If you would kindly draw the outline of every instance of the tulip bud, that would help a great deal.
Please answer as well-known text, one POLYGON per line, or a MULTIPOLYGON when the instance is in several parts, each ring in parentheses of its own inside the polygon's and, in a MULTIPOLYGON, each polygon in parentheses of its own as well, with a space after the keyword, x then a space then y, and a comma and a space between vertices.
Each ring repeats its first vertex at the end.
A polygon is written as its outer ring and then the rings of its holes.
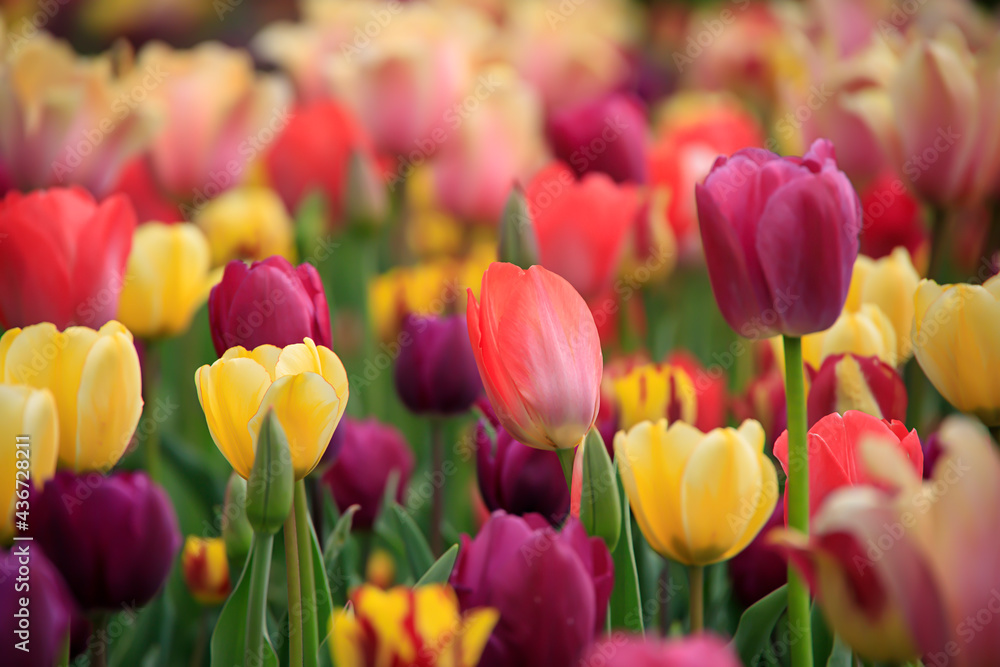
POLYGON ((252 543, 253 531, 246 514, 247 488, 247 483, 235 470, 230 476, 226 489, 223 508, 222 535, 225 542, 225 550, 230 557, 231 565, 242 565, 250 551, 252 543))
POLYGON ((0 550, 0 608, 7 636, 0 646, 0 664, 27 667, 50 667, 56 664, 61 649, 68 638, 76 606, 70 592, 59 573, 43 552, 28 542, 19 542, 9 551, 0 550), (24 625, 19 633, 18 625, 22 618, 24 625))
POLYGON ((280 198, 272 189, 256 186, 240 186, 225 192, 206 203, 193 220, 204 233, 210 247, 213 267, 222 266, 235 259, 259 261, 273 255, 279 255, 291 261, 294 257, 293 223, 280 198))
POLYGON ((857 410, 879 418, 905 420, 908 399, 905 384, 894 368, 875 357, 856 356, 848 353, 827 357, 818 371, 808 367, 810 382, 808 401, 808 420, 810 426, 832 412, 844 413, 850 410, 857 410))
POLYGON ((469 339, 468 328, 463 315, 440 317, 411 315, 406 316, 400 336, 400 350, 394 373, 396 389, 402 402, 413 412, 443 415, 459 414, 468 410, 482 391, 482 385, 469 339))
POLYGON ((665 418, 669 423, 679 420, 695 425, 698 414, 698 402, 693 382, 690 376, 682 367, 665 364, 645 364, 635 368, 614 383, 619 409, 619 428, 626 430, 645 420, 654 421, 665 418))
POLYGON ((582 472, 579 488, 579 495, 574 488, 574 497, 578 502, 580 520, 590 536, 602 538, 610 551, 615 551, 621 531, 621 509, 616 472, 599 431, 593 427, 581 446, 582 451, 580 455, 582 472))
POLYGON ((538 244, 531 216, 523 188, 519 185, 515 185, 504 207, 500 223, 500 236, 498 254, 499 261, 511 263, 525 269, 539 262, 538 244))
POLYGON ((349 225, 364 233, 373 233, 385 222, 389 207, 388 197, 385 184, 376 172, 373 158, 365 152, 356 150, 351 153, 348 165, 345 210, 345 218, 349 225))
POLYGON ((561 110, 551 115, 547 130, 556 157, 570 164, 578 176, 594 172, 605 173, 617 182, 645 183, 647 177, 646 140, 646 115, 639 100, 621 93, 612 94, 561 110))
POLYGON ((182 570, 185 582, 193 598, 204 605, 218 605, 228 598, 231 588, 225 542, 220 538, 207 539, 190 536, 186 540, 182 556, 182 570))
POLYGON ((272 408, 263 417, 253 465, 247 484, 246 517, 256 533, 273 534, 280 529, 291 510, 294 490, 294 480, 292 463, 287 437, 272 408))

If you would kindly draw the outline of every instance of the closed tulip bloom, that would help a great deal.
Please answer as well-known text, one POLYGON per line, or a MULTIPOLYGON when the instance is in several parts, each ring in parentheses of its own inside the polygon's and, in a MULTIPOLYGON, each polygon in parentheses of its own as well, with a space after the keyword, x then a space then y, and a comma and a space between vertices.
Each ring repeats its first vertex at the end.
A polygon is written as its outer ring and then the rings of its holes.
POLYGON ((480 493, 488 511, 502 510, 515 515, 536 513, 544 517, 554 526, 559 525, 569 510, 570 496, 559 459, 555 453, 530 447, 515 440, 500 424, 488 402, 484 401, 478 405, 486 416, 478 422, 475 436, 477 475, 480 493), (488 427, 495 433, 495 437, 490 436, 488 427))
POLYGON ((211 289, 209 296, 209 320, 214 346, 220 357, 229 347, 240 346, 252 349, 261 345, 285 346, 302 342, 307 336, 326 348, 332 346, 329 309, 323 286, 315 267, 307 263, 294 267, 285 258, 274 256, 248 266, 240 261, 232 261, 226 267, 221 281, 211 289))
POLYGON ((19 542, 10 551, 0 550, 0 612, 5 620, 5 629, 9 636, 0 646, 0 661, 5 665, 24 667, 50 667, 58 663, 62 648, 69 635, 76 605, 61 575, 40 550, 25 542, 19 542), (26 613, 29 625, 23 638, 16 634, 19 613, 26 613), (22 574, 25 570, 29 573, 26 579, 22 574), (27 606, 21 604, 26 598, 27 606))
POLYGON ((51 391, 47 389, 36 389, 24 385, 0 384, 0 467, 0 540, 10 536, 14 533, 15 511, 27 512, 29 508, 27 490, 22 486, 23 497, 18 497, 17 479, 30 482, 40 489, 55 473, 59 442, 58 417, 55 400, 51 391))
POLYGON ((206 605, 216 605, 226 600, 231 590, 228 562, 226 552, 226 545, 222 538, 201 538, 194 536, 188 536, 185 541, 181 559, 181 567, 185 582, 191 595, 199 602, 206 605))
POLYGON ((360 505, 351 525, 361 529, 371 529, 379 513, 389 479, 393 475, 397 476, 396 500, 401 503, 405 497, 409 480, 415 467, 415 460, 412 451, 402 434, 395 428, 372 419, 360 420, 346 418, 338 431, 343 430, 341 449, 335 461, 323 474, 322 481, 330 490, 339 510, 344 511, 352 505, 360 505))
POLYGON ((340 667, 475 667, 498 618, 497 610, 482 607, 461 614, 454 591, 445 584, 433 584, 414 588, 397 587, 386 591, 376 586, 363 585, 351 594, 351 608, 333 611, 330 622, 330 649, 332 660, 340 667))
POLYGON ((98 327, 115 318, 118 308, 118 297, 136 223, 135 213, 125 197, 116 194, 98 203, 83 189, 73 187, 34 191, 26 195, 11 191, 0 203, 0 302, 0 325, 4 328, 22 327, 47 321, 62 329, 75 323, 98 327))
POLYGON ((695 424, 698 411, 698 404, 693 382, 690 376, 684 369, 666 364, 645 364, 636 367, 613 383, 617 399, 620 429, 629 429, 641 422, 665 419, 670 423, 681 420, 689 424, 695 424))
POLYGON ((148 338, 166 337, 182 333, 187 330, 196 310, 205 302, 212 284, 220 276, 210 274, 209 245, 203 234, 195 225, 188 223, 167 224, 154 222, 141 225, 136 231, 126 271, 119 307, 119 317, 122 323, 136 335, 148 338))
POLYGON ((773 465, 764 452, 764 431, 758 422, 747 420, 737 429, 721 428, 705 433, 683 422, 676 422, 668 429, 665 419, 654 423, 647 421, 616 435, 614 447, 623 485, 638 524, 651 547, 661 555, 687 565, 702 566, 726 560, 741 552, 755 537, 770 517, 778 497, 777 476, 773 465))
POLYGON ((887 257, 876 260, 860 255, 854 265, 851 286, 845 308, 852 311, 860 309, 863 304, 876 305, 888 319, 895 333, 896 343, 896 360, 900 365, 912 355, 910 335, 914 316, 914 295, 920 281, 920 277, 907 250, 899 246, 887 257))
POLYGON ((974 414, 988 425, 1000 425, 1000 379, 991 371, 1000 361, 1000 340, 996 335, 1000 321, 1000 276, 994 276, 980 286, 967 284, 941 285, 929 280, 922 280, 915 295, 915 314, 913 341, 916 359, 935 388, 953 405, 961 411, 974 414))
POLYGON ((837 167, 832 144, 818 139, 804 156, 783 158, 762 149, 743 149, 729 158, 719 157, 704 183, 695 188, 702 242, 715 298, 726 320, 736 332, 750 338, 779 334, 797 337, 833 326, 847 298, 852 268, 858 252, 858 236, 861 226, 860 200, 846 177, 837 167))
POLYGON ((556 532, 541 515, 517 517, 498 511, 493 514, 473 540, 465 534, 450 580, 464 611, 486 606, 498 609, 500 619, 483 652, 479 667, 504 667, 515 664, 525 667, 575 667, 586 648, 604 628, 608 601, 614 584, 614 566, 606 546, 600 538, 588 536, 579 520, 570 519, 561 532, 556 532))
POLYGON ((198 212, 194 221, 206 236, 211 252, 211 263, 213 267, 222 266, 234 259, 256 261, 263 260, 273 255, 279 255, 291 261, 295 258, 293 223, 281 200, 273 190, 257 186, 240 186, 227 191, 207 203, 198 212))
POLYGON ((511 264, 493 263, 483 275, 480 304, 469 289, 467 316, 470 341, 486 392, 504 428, 521 443, 544 449, 574 448, 597 421, 603 360, 597 328, 585 302, 566 280, 540 266, 534 266, 525 271, 511 264))
POLYGON ((807 405, 808 422, 811 426, 827 415, 834 412, 843 414, 850 410, 858 410, 882 419, 901 421, 905 419, 908 400, 906 387, 899 373, 892 367, 875 357, 857 356, 850 354, 828 356, 818 370, 809 367, 810 382, 807 405))
POLYGON ((846 308, 829 329, 805 336, 802 341, 803 358, 806 363, 817 368, 830 356, 848 353, 858 356, 873 356, 893 367, 899 364, 897 334, 892 322, 881 308, 875 304, 865 303, 854 309, 846 308))
POLYGON ((51 390, 58 414, 58 463, 75 471, 109 469, 117 463, 129 444, 142 412, 141 379, 139 362, 131 333, 117 321, 111 321, 96 331, 86 327, 70 327, 61 333, 50 322, 7 331, 0 339, 0 381, 51 390))
POLYGON ((165 583, 181 544, 176 514, 166 493, 143 472, 119 472, 107 477, 93 472, 78 476, 70 471, 60 471, 40 493, 33 494, 31 501, 31 519, 29 533, 62 574, 78 603, 86 610, 114 610, 124 605, 143 606, 152 599, 165 583))
POLYGON ((740 667, 741 663, 738 657, 722 638, 704 634, 699 634, 695 636, 665 640, 640 637, 620 638, 611 638, 595 643, 588 651, 585 658, 580 662, 580 667, 740 667))
MULTIPOLYGON (((841 487, 874 484, 875 480, 860 463, 859 447, 866 440, 878 440, 886 443, 898 450, 909 466, 919 474, 923 467, 923 456, 920 439, 915 430, 907 432, 905 425, 898 421, 890 422, 856 410, 851 410, 841 415, 837 413, 830 414, 816 422, 808 432, 810 516, 814 517, 830 494, 841 487)), ((788 435, 786 431, 779 437, 774 446, 773 452, 788 475, 788 435)), ((786 514, 787 518, 787 487, 786 483, 786 514)))
POLYGON ((443 317, 407 315, 399 339, 400 349, 394 372, 396 390, 404 405, 413 412, 421 414, 453 415, 467 411, 482 392, 482 384, 469 340, 468 326, 464 315, 452 315, 443 317))
POLYGON ((249 351, 240 346, 228 349, 220 359, 197 370, 195 380, 198 396, 214 441, 236 472, 246 479, 250 475, 260 431, 260 423, 268 409, 272 408, 288 439, 295 479, 301 479, 314 469, 320 460, 346 408, 349 392, 347 376, 341 361, 329 348, 316 345, 309 337, 302 342, 281 348, 264 344, 249 351))
POLYGON ((860 238, 860 252, 876 260, 889 255, 898 247, 903 246, 914 259, 926 254, 928 236, 921 207, 917 199, 906 187, 894 170, 890 169, 880 174, 860 193, 864 218, 864 222, 860 238))

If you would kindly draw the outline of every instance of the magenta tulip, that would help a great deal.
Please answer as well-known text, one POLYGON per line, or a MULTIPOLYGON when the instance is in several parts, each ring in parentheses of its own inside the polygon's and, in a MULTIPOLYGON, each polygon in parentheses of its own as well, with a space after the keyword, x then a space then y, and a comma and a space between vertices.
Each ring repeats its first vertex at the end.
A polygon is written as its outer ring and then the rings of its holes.
POLYGON ((417 414, 453 415, 467 411, 484 391, 470 343, 465 315, 438 317, 409 314, 405 317, 399 340, 400 350, 395 369, 395 383, 398 395, 407 408, 417 414))

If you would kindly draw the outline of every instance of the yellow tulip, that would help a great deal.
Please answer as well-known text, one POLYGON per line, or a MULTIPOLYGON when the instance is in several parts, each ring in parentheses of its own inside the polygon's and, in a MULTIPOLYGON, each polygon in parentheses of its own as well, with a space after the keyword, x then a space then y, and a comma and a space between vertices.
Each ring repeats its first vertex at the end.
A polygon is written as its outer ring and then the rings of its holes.
POLYGON ((212 266, 221 266, 234 259, 249 260, 262 260, 273 255, 281 255, 293 263, 296 258, 293 234, 293 223, 278 195, 270 188, 255 186, 242 186, 227 191, 210 201, 199 211, 194 221, 204 233, 210 246, 212 266))
POLYGON ((187 536, 182 554, 182 571, 185 582, 192 596, 199 602, 206 605, 216 605, 226 600, 229 595, 231 588, 225 543, 222 538, 202 538, 194 536, 187 536))
POLYGON ((40 489, 46 480, 51 478, 55 471, 58 449, 58 418, 54 396, 48 389, 37 389, 24 385, 0 384, 0 539, 5 539, 14 533, 14 512, 27 512, 29 508, 27 500, 28 482, 40 489), (18 486, 18 480, 24 482, 23 486, 18 486))
POLYGON ((826 357, 843 353, 849 353, 859 356, 875 356, 891 366, 896 366, 898 361, 897 353, 898 347, 896 331, 892 322, 879 306, 872 304, 862 304, 856 311, 845 308, 832 327, 826 330, 803 337, 803 357, 805 362, 818 369, 826 357))
POLYGON ((49 389, 55 399, 59 422, 59 463, 76 471, 109 469, 116 464, 128 446, 142 412, 141 377, 139 362, 131 333, 118 321, 110 321, 96 331, 87 327, 73 326, 60 333, 52 323, 44 323, 8 330, 0 340, 0 381, 49 389))
POLYGON ((890 255, 877 260, 860 255, 855 263, 845 310, 856 312, 865 304, 877 305, 892 324, 896 337, 896 357, 898 364, 906 361, 912 353, 910 337, 914 314, 913 300, 920 278, 908 251, 902 247, 898 247, 890 255))
POLYGON ((628 429, 645 420, 655 421, 661 419, 672 421, 679 419, 690 424, 695 422, 697 417, 697 399, 693 381, 688 373, 682 368, 668 364, 645 364, 636 367, 614 382, 614 389, 619 409, 619 428, 628 429))
POLYGON ((622 482, 637 522, 650 545, 661 555, 689 566, 703 566, 732 558, 746 547, 758 533, 772 513, 778 497, 777 476, 774 466, 764 452, 764 431, 758 422, 748 419, 738 428, 715 429, 707 433, 678 420, 668 428, 666 420, 642 422, 628 431, 621 431, 615 436, 614 445, 622 482))
POLYGON ((220 359, 197 370, 195 377, 197 391, 213 440, 237 473, 246 479, 250 475, 260 429, 260 423, 268 409, 272 407, 288 438, 295 478, 302 479, 317 466, 345 410, 349 394, 346 371, 336 354, 307 337, 303 342, 280 348, 269 345, 260 346, 251 351, 239 346, 228 349, 220 359))
POLYGON ((376 586, 364 585, 352 594, 353 609, 335 611, 330 620, 330 648, 333 661, 338 667, 380 667, 390 665, 398 667, 475 667, 500 614, 493 608, 474 609, 462 615, 454 592, 448 585, 436 584, 411 589, 400 586, 384 592, 376 586))
POLYGON ((913 330, 913 346, 918 363, 938 391, 959 410, 974 414, 989 426, 1000 425, 1000 375, 996 372, 1000 365, 1000 276, 994 276, 980 286, 967 284, 940 285, 930 280, 922 280, 915 295, 915 320, 913 330))
POLYGON ((189 223, 166 224, 153 222, 138 226, 134 236, 119 304, 119 318, 134 334, 149 338, 175 335, 186 331, 195 312, 204 302, 211 287, 221 277, 209 273, 209 250, 207 241, 197 227, 189 223))

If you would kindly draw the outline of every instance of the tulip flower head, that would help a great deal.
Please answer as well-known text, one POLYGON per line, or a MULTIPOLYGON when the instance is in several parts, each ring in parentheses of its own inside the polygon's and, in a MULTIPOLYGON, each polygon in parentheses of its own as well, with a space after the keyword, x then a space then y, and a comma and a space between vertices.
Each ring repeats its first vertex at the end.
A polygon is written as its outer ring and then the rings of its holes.
POLYGON ((646 364, 634 368, 614 383, 618 401, 619 417, 619 428, 629 429, 641 422, 665 419, 670 423, 679 420, 692 424, 696 423, 698 403, 692 378, 683 368, 666 364, 646 364))
POLYGON ((206 203, 198 212, 194 221, 206 236, 211 252, 212 267, 222 266, 235 259, 261 261, 272 255, 279 255, 293 262, 295 256, 293 223, 282 201, 273 190, 257 186, 240 186, 227 191, 206 203))
POLYGON ((469 290, 467 317, 470 341, 486 392, 502 425, 518 442, 544 449, 574 448, 596 422, 599 405, 603 360, 597 328, 585 302, 566 280, 540 266, 534 266, 525 271, 511 264, 493 263, 483 275, 480 304, 469 290))
POLYGON ((897 364, 906 361, 912 353, 910 337, 914 314, 914 295, 917 289, 920 277, 907 250, 900 246, 887 256, 876 260, 860 255, 854 264, 851 285, 844 310, 857 311, 867 304, 878 306, 890 323, 895 334, 897 364))
POLYGON ((469 341, 468 327, 465 316, 425 317, 409 314, 404 319, 394 376, 397 393, 405 406, 413 412, 443 415, 458 414, 467 411, 482 392, 482 385, 469 341))
POLYGON ((269 407, 273 409, 287 436, 296 480, 304 478, 317 465, 345 411, 349 393, 346 371, 337 355, 328 348, 315 343, 308 337, 302 342, 280 348, 265 344, 249 351, 240 346, 228 349, 218 361, 199 368, 195 375, 197 391, 213 440, 234 469, 244 478, 248 479, 253 463, 262 420, 269 407))
POLYGON ((856 356, 851 354, 841 354, 827 357, 819 369, 807 368, 810 379, 807 406, 808 422, 811 426, 834 411, 843 414, 850 410, 858 410, 882 419, 905 420, 908 399, 905 385, 897 370, 875 357, 856 356))
POLYGON ((0 646, 0 663, 7 665, 24 665, 28 667, 47 667, 59 663, 60 650, 66 640, 78 608, 70 592, 56 568, 42 552, 29 547, 30 575, 29 587, 25 588, 26 578, 19 576, 25 566, 23 549, 0 550, 0 612, 8 619, 16 619, 19 612, 27 611, 30 625, 23 644, 16 634, 17 621, 9 621, 11 638, 0 646), (23 604, 26 594, 30 595, 30 602, 27 607, 23 604))
POLYGON ((36 389, 26 385, 0 384, 0 481, 0 541, 14 533, 14 512, 17 507, 24 508, 24 504, 18 505, 17 486, 17 470, 23 470, 34 485, 41 488, 55 473, 59 442, 58 415, 54 396, 49 389, 36 389))
POLYGON ((683 422, 674 422, 668 430, 666 419, 655 422, 644 421, 627 431, 620 431, 615 437, 615 455, 624 488, 638 523, 650 546, 661 555, 687 565, 702 566, 726 560, 741 552, 755 537, 771 515, 778 498, 777 476, 774 466, 764 452, 764 430, 758 422, 748 419, 737 429, 721 427, 705 433, 683 422))
POLYGON ((194 536, 188 536, 183 547, 181 566, 185 582, 193 597, 199 602, 206 605, 216 605, 226 600, 231 589, 228 563, 226 553, 226 545, 222 538, 201 538, 194 536))
POLYGON ((663 640, 640 637, 619 637, 611 638, 595 643, 580 663, 580 667, 693 667, 697 665, 716 667, 739 667, 742 663, 729 645, 722 639, 716 636, 700 634, 699 635, 677 639, 663 640))

